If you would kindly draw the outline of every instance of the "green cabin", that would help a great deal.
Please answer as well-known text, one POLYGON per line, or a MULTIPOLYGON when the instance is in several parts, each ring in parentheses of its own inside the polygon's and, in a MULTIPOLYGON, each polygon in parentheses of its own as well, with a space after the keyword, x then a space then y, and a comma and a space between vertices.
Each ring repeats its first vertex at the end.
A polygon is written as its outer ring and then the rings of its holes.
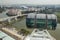
POLYGON ((47 27, 51 27, 55 29, 56 29, 57 23, 57 16, 54 14, 46 14, 41 13, 39 14, 31 13, 27 15, 26 20, 26 26, 29 28, 45 28, 46 26, 46 15, 47 15, 47 27))

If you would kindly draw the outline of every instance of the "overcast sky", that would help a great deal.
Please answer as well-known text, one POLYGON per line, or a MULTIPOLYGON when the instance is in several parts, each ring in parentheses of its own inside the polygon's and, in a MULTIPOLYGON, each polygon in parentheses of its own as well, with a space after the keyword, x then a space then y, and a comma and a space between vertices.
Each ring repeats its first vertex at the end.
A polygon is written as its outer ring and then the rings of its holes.
POLYGON ((46 4, 60 4, 60 0, 0 0, 0 4, 5 4, 3 5, 12 4, 39 4, 37 5, 46 4))

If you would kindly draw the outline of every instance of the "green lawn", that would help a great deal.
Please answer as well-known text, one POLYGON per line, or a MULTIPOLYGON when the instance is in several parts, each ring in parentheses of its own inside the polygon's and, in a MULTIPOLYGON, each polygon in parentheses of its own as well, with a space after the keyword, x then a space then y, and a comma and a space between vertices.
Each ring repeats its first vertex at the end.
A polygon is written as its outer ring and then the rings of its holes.
POLYGON ((55 15, 56 13, 58 23, 60 23, 60 12, 56 12, 55 15))

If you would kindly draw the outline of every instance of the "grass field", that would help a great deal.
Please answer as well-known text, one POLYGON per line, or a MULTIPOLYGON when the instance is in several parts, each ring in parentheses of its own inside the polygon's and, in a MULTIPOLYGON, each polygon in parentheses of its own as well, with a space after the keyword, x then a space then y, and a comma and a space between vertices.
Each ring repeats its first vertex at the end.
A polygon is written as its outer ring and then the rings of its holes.
POLYGON ((55 13, 57 17, 58 23, 60 23, 60 12, 57 12, 55 13))

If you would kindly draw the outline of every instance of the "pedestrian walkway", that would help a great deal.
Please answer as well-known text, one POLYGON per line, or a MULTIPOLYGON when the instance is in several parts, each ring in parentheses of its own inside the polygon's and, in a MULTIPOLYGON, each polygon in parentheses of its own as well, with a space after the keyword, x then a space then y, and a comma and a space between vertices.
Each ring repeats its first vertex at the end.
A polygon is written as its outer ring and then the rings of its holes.
POLYGON ((17 40, 23 40, 24 36, 17 34, 16 31, 11 30, 7 28, 2 28, 2 30, 11 36, 13 35, 13 37, 17 40))

